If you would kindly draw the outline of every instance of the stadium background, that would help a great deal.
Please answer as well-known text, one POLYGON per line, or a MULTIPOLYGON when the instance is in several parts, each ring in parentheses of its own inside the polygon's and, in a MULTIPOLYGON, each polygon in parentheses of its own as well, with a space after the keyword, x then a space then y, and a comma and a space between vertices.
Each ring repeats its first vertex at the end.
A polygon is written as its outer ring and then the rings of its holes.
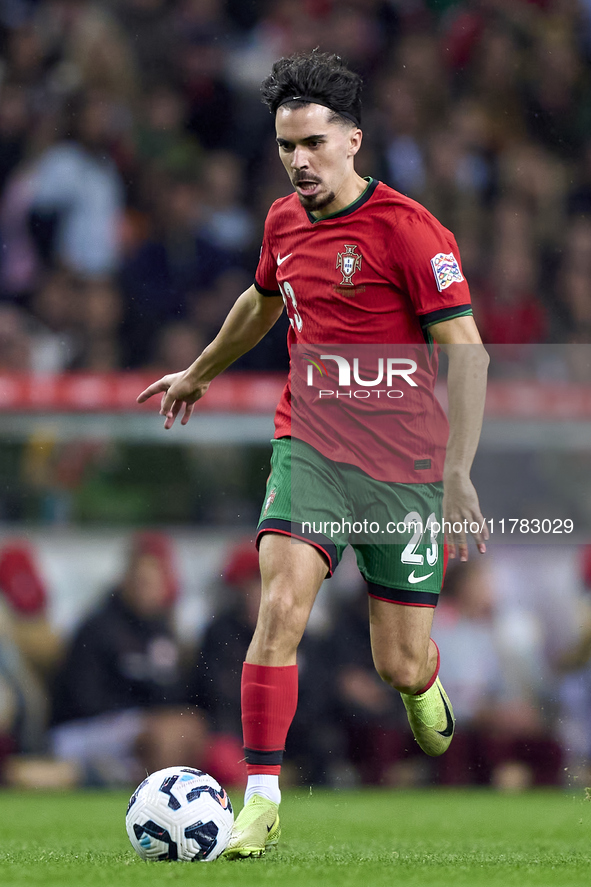
MULTIPOLYGON (((158 374, 184 368, 215 333, 236 296, 253 281, 265 214, 271 202, 291 190, 276 156, 272 119, 258 98, 259 83, 278 56, 315 47, 337 52, 364 76, 364 140, 358 171, 377 177, 426 205, 457 237, 479 327, 494 357, 487 417, 474 474, 484 513, 494 518, 573 518, 577 531, 568 542, 547 538, 548 545, 492 544, 490 561, 500 659, 538 709, 545 707, 573 772, 584 766, 588 750, 581 736, 591 715, 583 638, 578 635, 589 576, 582 545, 588 540, 591 322, 591 5, 573 0, 450 2, 399 0, 236 2, 232 0, 120 0, 116 2, 2 0, 0 15, 0 549, 25 540, 41 580, 46 619, 62 643, 121 573, 129 540, 138 528, 157 527, 169 536, 179 575, 178 625, 184 642, 197 646, 224 593, 222 578, 234 542, 252 536, 267 473, 273 409, 286 365, 284 317, 261 344, 215 385, 189 426, 165 434, 153 405, 137 409, 134 396, 158 374), (558 662, 580 640, 582 669, 565 678, 558 662), (567 724, 572 695, 583 702, 578 723, 567 724)), ((321 634, 334 617, 335 602, 355 594, 354 572, 347 564, 321 599, 312 627, 321 634)), ((10 612, 10 600, 4 618, 8 636, 24 614, 10 612)))

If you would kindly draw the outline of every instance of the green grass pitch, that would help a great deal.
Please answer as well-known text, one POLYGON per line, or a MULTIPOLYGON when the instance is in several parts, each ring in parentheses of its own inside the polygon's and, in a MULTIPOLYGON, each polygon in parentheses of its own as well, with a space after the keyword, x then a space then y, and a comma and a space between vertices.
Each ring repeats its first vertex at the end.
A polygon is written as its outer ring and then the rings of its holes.
MULTIPOLYGON (((81 792, 60 794, 0 792, 0 886, 9 887, 24 885, 106 887, 200 884, 240 887, 314 887, 374 887, 380 885, 435 887, 509 887, 558 887, 591 884, 591 803, 585 800, 584 790, 531 792, 512 796, 483 791, 422 790, 326 791, 285 791, 282 807, 283 838, 278 848, 263 860, 219 861, 208 864, 174 863, 144 863, 136 857, 125 834, 124 819, 127 797, 124 793, 81 792)), ((234 792, 237 807, 241 798, 234 792)))

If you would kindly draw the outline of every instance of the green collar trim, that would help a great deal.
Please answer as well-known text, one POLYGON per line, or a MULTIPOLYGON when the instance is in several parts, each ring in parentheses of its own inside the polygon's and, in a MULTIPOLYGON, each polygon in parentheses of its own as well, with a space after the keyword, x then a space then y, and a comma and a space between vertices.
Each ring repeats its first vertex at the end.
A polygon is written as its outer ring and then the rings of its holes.
POLYGON ((370 177, 364 177, 368 184, 360 196, 354 201, 343 209, 329 215, 317 218, 311 213, 306 211, 309 221, 314 224, 346 216, 354 212, 370 199, 379 183, 379 181, 370 177))

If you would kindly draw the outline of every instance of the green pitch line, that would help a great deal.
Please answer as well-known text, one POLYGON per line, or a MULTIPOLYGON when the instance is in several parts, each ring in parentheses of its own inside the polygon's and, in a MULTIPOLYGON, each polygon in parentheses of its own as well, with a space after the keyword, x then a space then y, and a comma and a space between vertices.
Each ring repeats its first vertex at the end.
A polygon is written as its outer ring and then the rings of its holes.
MULTIPOLYGON (((322 790, 285 792, 282 807, 283 838, 279 848, 264 860, 220 861, 208 864, 140 862, 129 845, 124 826, 126 794, 89 792, 55 794, 0 792, 0 884, 4 887, 39 885, 46 887, 132 887, 211 884, 217 887, 317 887, 374 887, 378 885, 429 887, 561 887, 591 884, 591 804, 582 790, 562 793, 547 791, 511 796, 482 791, 330 791, 322 790)), ((240 807, 239 793, 234 793, 235 806, 240 807)))

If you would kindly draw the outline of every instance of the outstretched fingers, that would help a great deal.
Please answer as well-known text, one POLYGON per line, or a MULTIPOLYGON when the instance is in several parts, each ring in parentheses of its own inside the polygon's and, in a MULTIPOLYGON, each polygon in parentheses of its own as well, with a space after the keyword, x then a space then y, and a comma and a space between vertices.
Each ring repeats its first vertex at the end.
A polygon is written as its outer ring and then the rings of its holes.
POLYGON ((452 559, 458 556, 461 561, 468 561, 468 534, 474 538, 478 551, 483 555, 486 551, 486 541, 490 537, 487 524, 481 513, 477 512, 464 517, 459 513, 448 515, 444 518, 445 533, 448 550, 448 556, 452 559))
POLYGON ((155 394, 162 394, 159 414, 165 417, 164 428, 168 430, 172 427, 177 417, 181 413, 181 424, 185 426, 191 417, 195 401, 201 398, 207 389, 207 384, 196 385, 189 380, 186 371, 167 375, 152 384, 137 397, 137 403, 143 403, 155 394))
POLYGON ((187 404, 181 399, 177 399, 173 391, 173 387, 176 375, 168 375, 153 383, 141 393, 137 398, 137 403, 143 403, 156 394, 162 394, 159 413, 165 417, 164 428, 168 430, 172 427, 181 409, 185 404, 185 411, 182 418, 182 424, 186 424, 190 417, 192 410, 192 405, 187 404))
POLYGON ((167 391, 170 386, 170 382, 166 377, 164 377, 153 383, 138 395, 137 399, 137 403, 143 403, 155 394, 167 391))
POLYGON ((166 416, 165 417, 164 429, 169 430, 173 425, 177 416, 183 405, 182 401, 177 400, 170 398, 165 394, 162 399, 162 402, 160 410, 160 415, 166 416))

